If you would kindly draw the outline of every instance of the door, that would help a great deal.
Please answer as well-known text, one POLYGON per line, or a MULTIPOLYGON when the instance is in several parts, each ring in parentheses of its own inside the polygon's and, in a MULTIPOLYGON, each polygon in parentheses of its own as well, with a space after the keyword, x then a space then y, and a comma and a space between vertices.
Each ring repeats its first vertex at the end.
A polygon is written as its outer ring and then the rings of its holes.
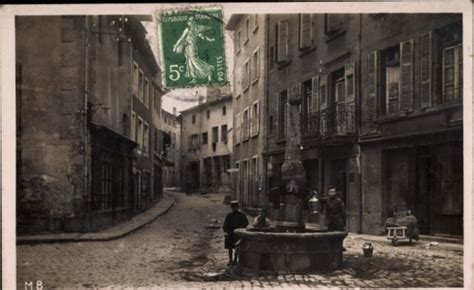
POLYGON ((347 159, 338 159, 334 160, 331 160, 330 165, 330 171, 329 182, 328 186, 335 186, 338 193, 340 193, 340 198, 343 200, 347 208, 347 202, 346 198, 347 190, 347 159))
POLYGON ((417 186, 415 201, 415 210, 413 214, 417 217, 419 229, 421 234, 431 234, 431 211, 433 183, 433 163, 431 155, 425 155, 419 155, 417 162, 417 176, 416 180, 417 182, 416 186, 417 186))

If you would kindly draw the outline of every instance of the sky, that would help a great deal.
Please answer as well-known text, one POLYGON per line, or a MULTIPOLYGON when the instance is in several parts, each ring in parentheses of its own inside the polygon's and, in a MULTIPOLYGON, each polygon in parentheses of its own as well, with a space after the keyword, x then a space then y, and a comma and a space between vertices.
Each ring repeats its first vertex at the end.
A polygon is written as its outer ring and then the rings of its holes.
MULTIPOLYGON (((183 89, 175 89, 166 94, 162 98, 162 109, 169 112, 173 112, 173 107, 176 107, 178 112, 197 105, 197 102, 182 101, 179 99, 191 99, 197 94, 204 95, 206 91, 206 88, 200 87, 201 88, 183 89)), ((158 35, 158 26, 156 21, 151 22, 142 22, 148 33, 147 37, 150 43, 158 63, 161 65, 160 46, 160 41, 158 35)), ((232 82, 233 62, 234 62, 233 55, 233 37, 230 31, 225 30, 225 26, 229 17, 224 17, 224 33, 225 37, 226 53, 227 75, 229 82, 232 82)))

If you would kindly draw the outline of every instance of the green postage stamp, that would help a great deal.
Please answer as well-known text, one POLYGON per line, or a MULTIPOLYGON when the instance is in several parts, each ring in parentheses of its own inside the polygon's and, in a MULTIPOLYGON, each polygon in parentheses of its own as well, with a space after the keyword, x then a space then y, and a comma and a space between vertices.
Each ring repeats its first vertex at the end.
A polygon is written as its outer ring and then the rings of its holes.
POLYGON ((203 86, 224 85, 227 83, 227 78, 222 14, 222 10, 215 9, 211 10, 196 10, 165 12, 160 15, 160 24, 162 49, 163 69, 164 72, 163 77, 165 87, 170 89, 179 88, 203 86))

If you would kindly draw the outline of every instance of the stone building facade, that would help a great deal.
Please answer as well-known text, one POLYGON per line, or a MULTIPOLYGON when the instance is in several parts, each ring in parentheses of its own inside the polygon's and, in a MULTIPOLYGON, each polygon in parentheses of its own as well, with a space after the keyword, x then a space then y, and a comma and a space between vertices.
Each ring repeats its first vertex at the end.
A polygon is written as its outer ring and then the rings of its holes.
POLYGON ((173 109, 173 113, 168 112, 164 110, 161 111, 161 122, 163 129, 163 131, 169 139, 169 143, 166 147, 163 152, 164 159, 166 160, 165 166, 163 168, 163 183, 165 187, 179 187, 181 183, 180 165, 180 161, 181 153, 180 154, 181 129, 180 118, 178 118, 175 106, 173 109))
POLYGON ((232 154, 233 131, 232 120, 232 96, 230 92, 230 88, 225 88, 221 91, 217 90, 212 91, 208 90, 206 101, 194 107, 181 111, 180 117, 182 121, 181 128, 181 138, 182 174, 181 184, 183 189, 191 188, 192 191, 209 192, 228 192, 230 184, 230 176, 228 172, 230 165, 232 154))
POLYGON ((266 71, 267 63, 267 26, 268 16, 261 14, 234 14, 229 20, 225 29, 232 31, 234 38, 234 61, 233 98, 232 102, 234 130, 233 134, 234 138, 233 147, 232 181, 234 198, 240 201, 243 207, 248 209, 264 207, 267 203, 265 176, 267 161, 263 154, 266 142, 264 121, 266 117, 267 103, 266 105, 267 85, 266 71))
POLYGON ((128 218, 152 206, 159 199, 159 192, 152 191, 152 156, 149 152, 153 146, 152 123, 150 109, 163 92, 159 85, 160 70, 149 45, 145 40, 146 31, 140 21, 151 21, 152 17, 142 16, 34 16, 16 18, 17 93, 17 229, 18 233, 90 231, 102 228, 128 218))
POLYGON ((301 106, 302 132, 301 152, 307 179, 307 186, 325 194, 330 186, 335 186, 346 205, 348 231, 378 234, 382 230, 384 222, 394 205, 399 209, 409 209, 418 217, 422 234, 462 236, 462 193, 463 169, 462 162, 462 33, 461 16, 452 14, 270 14, 268 18, 266 50, 268 62, 266 66, 268 86, 265 123, 266 142, 264 155, 267 159, 266 174, 267 188, 280 186, 280 168, 283 162, 288 123, 288 100, 292 94, 301 94, 303 101, 301 106))

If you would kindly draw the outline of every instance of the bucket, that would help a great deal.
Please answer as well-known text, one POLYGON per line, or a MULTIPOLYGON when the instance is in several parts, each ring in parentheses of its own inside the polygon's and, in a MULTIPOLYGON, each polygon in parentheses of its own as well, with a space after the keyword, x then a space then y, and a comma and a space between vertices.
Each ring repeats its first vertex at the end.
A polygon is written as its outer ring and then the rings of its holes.
POLYGON ((372 244, 367 242, 367 243, 364 244, 362 248, 364 256, 365 257, 372 257, 373 253, 373 248, 372 244))

